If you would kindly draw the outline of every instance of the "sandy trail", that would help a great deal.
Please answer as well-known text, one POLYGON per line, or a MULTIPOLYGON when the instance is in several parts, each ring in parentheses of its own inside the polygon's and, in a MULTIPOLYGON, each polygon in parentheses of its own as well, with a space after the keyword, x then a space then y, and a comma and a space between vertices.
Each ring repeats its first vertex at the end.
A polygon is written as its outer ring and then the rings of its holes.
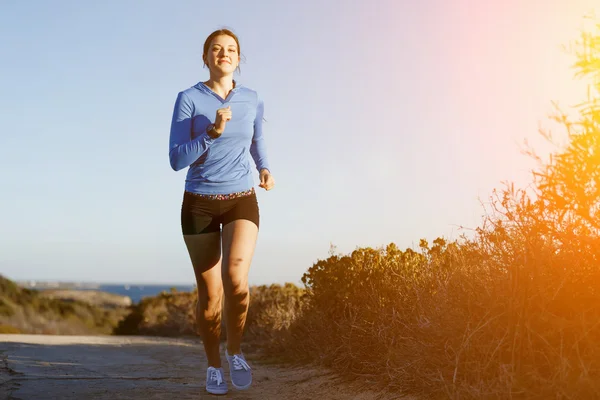
MULTIPOLYGON (((229 382, 229 394, 222 396, 209 395, 204 389, 206 361, 199 340, 127 336, 63 336, 41 335, 0 335, 0 398, 28 400, 33 399, 99 399, 145 399, 196 399, 200 398, 247 399, 347 399, 367 400, 393 397, 362 390, 360 381, 352 385, 339 383, 331 374, 315 368, 292 368, 261 364, 257 354, 245 353, 253 371, 253 387, 244 391, 236 391, 229 382)), ((229 380, 227 363, 222 355, 225 372, 229 380)))

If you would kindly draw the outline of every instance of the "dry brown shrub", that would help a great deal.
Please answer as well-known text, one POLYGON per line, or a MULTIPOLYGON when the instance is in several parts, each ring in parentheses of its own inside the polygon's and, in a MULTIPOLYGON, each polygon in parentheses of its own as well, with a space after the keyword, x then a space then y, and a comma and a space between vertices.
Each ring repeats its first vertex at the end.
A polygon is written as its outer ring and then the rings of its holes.
POLYGON ((318 361, 353 379, 369 378, 391 390, 436 398, 548 398, 569 399, 598 398, 600 394, 600 225, 600 35, 597 31, 584 34, 576 44, 577 72, 594 80, 590 98, 579 107, 579 118, 574 121, 559 112, 553 117, 568 133, 569 145, 558 151, 534 173, 534 182, 529 189, 515 189, 511 184, 492 194, 483 225, 477 229, 475 237, 449 243, 438 237, 431 246, 422 240, 419 253, 409 249, 401 252, 393 243, 382 249, 361 248, 345 256, 331 254, 329 258, 315 263, 302 278, 307 290, 307 301, 304 313, 286 330, 287 345, 279 348, 289 359, 318 361))

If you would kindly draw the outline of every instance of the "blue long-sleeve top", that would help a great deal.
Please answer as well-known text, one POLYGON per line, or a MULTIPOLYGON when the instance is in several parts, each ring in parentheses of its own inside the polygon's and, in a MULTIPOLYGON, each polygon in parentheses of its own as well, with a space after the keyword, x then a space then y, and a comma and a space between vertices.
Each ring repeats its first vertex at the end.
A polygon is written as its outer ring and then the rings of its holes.
POLYGON ((177 171, 189 166, 185 184, 185 190, 193 193, 208 194, 228 194, 248 190, 254 186, 251 157, 258 171, 270 168, 268 163, 262 125, 264 104, 255 90, 236 84, 225 100, 203 83, 199 83, 179 93, 176 99, 170 130, 169 153, 171 167, 177 171), (226 124, 225 130, 219 138, 213 140, 206 132, 208 125, 215 122, 216 110, 231 106, 232 118, 226 124))

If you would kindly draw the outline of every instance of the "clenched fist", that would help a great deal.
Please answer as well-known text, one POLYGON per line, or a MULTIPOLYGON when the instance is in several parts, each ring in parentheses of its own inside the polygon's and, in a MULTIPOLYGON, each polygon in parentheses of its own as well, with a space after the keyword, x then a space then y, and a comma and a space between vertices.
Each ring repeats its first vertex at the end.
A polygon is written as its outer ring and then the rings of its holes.
POLYGON ((260 177, 260 182, 259 187, 263 188, 268 191, 272 189, 274 187, 275 183, 273 176, 271 175, 269 170, 267 169, 262 169, 260 172, 259 179, 260 177))
POLYGON ((231 120, 232 116, 232 112, 230 106, 229 107, 218 109, 216 115, 214 126, 215 131, 220 135, 225 129, 227 121, 231 120))

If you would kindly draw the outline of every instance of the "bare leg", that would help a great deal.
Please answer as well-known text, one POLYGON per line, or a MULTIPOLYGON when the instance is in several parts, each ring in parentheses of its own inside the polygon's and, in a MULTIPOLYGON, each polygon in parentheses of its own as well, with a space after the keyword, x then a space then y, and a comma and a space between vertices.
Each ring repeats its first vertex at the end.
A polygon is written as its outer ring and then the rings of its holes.
POLYGON ((221 316, 223 293, 223 287, 221 279, 221 243, 220 232, 214 232, 194 235, 183 235, 194 268, 198 291, 198 298, 196 308, 196 320, 198 329, 201 336, 208 361, 208 367, 221 368, 221 362, 219 344, 221 332, 221 316))
POLYGON ((259 228, 253 222, 243 219, 239 219, 231 222, 223 227, 223 258, 222 273, 225 298, 226 327, 227 331, 227 350, 230 355, 241 353, 241 342, 249 304, 249 297, 248 274, 256 243, 259 228))

